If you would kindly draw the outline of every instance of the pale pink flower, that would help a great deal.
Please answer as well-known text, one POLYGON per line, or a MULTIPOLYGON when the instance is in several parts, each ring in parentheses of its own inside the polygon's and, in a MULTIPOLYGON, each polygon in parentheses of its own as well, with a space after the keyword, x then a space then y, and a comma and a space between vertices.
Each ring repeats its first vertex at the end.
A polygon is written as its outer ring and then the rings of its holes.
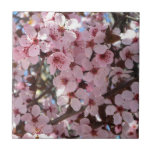
POLYGON ((53 82, 54 86, 61 90, 63 90, 61 91, 65 94, 66 93, 73 92, 75 91, 77 87, 77 83, 74 77, 73 76, 71 71, 62 71, 58 76, 54 78, 53 82))
POLYGON ((19 40, 20 45, 26 49, 27 49, 27 55, 34 57, 32 56, 38 56, 40 53, 40 48, 38 44, 39 44, 38 34, 33 27, 29 25, 25 25, 24 28, 26 35, 23 35, 19 40))
POLYGON ((133 66, 133 62, 134 62, 138 63, 139 61, 139 45, 137 42, 132 44, 131 45, 126 47, 121 51, 120 52, 120 56, 123 61, 125 61, 125 65, 128 69, 132 69, 134 65, 133 66))
POLYGON ((61 71, 68 70, 69 68, 70 62, 69 58, 64 55, 64 53, 60 52, 56 52, 52 54, 51 54, 48 59, 47 62, 49 65, 50 63, 50 73, 53 74, 57 71, 55 70, 58 69, 61 71))
POLYGON ((52 126, 47 124, 49 122, 49 118, 43 114, 41 114, 41 111, 39 106, 38 105, 34 105, 31 110, 31 114, 29 113, 24 114, 21 119, 23 121, 28 122, 25 125, 25 130, 30 133, 35 134, 39 134, 43 133, 47 134, 52 132, 52 126))
POLYGON ((26 103, 25 105, 24 102, 22 98, 20 97, 16 98, 13 98, 13 121, 15 124, 16 125, 20 122, 21 116, 22 115, 26 113, 27 111, 26 103))
POLYGON ((131 123, 133 121, 133 117, 132 113, 128 112, 127 110, 131 109, 130 105, 132 104, 134 95, 133 94, 131 91, 126 90, 121 94, 117 94, 115 97, 115 105, 109 105, 107 106, 105 111, 107 115, 113 115, 114 123, 116 125, 118 125, 122 123, 122 119, 123 120, 128 123, 131 123))
POLYGON ((112 51, 108 50, 103 54, 97 54, 95 58, 95 59, 99 64, 101 67, 105 67, 113 62, 113 59, 114 55, 112 51))
POLYGON ((49 97, 49 100, 46 100, 45 98, 44 105, 44 110, 47 116, 51 119, 52 118, 56 118, 57 116, 57 111, 58 113, 57 106, 56 105, 51 103, 52 98, 50 99, 49 97))
POLYGON ((80 26, 77 20, 78 19, 69 19, 68 21, 62 13, 56 13, 55 16, 55 23, 56 23, 61 27, 63 27, 64 25, 65 29, 72 30, 76 29, 80 26))
POLYGON ((105 35, 105 34, 100 31, 98 31, 99 29, 95 27, 96 28, 92 28, 88 31, 84 31, 83 34, 83 40, 87 41, 86 42, 86 46, 85 51, 86 57, 90 58, 92 54, 93 50, 94 51, 98 54, 102 54, 105 53, 108 48, 106 45, 101 45, 101 43, 103 43, 105 35))
POLYGON ((137 111, 139 108, 139 83, 138 82, 134 82, 131 86, 131 88, 133 95, 133 100, 130 104, 130 108, 132 112, 137 112, 137 111))
POLYGON ((72 129, 76 131, 76 135, 79 135, 83 137, 84 139, 84 137, 89 135, 92 129, 89 125, 90 121, 88 120, 90 119, 84 118, 80 120, 80 123, 75 123, 77 122, 72 123, 71 128, 72 129))
POLYGON ((111 73, 110 71, 110 75, 108 76, 112 77, 112 81, 114 85, 115 84, 121 80, 121 79, 128 78, 130 77, 129 73, 133 72, 131 71, 130 71, 123 69, 119 67, 113 67, 111 73))
POLYGON ((86 118, 90 113, 92 116, 96 116, 98 113, 98 106, 104 103, 102 101, 103 98, 101 97, 96 98, 92 95, 90 95, 88 99, 84 101, 84 105, 86 105, 87 106, 84 112, 86 118))

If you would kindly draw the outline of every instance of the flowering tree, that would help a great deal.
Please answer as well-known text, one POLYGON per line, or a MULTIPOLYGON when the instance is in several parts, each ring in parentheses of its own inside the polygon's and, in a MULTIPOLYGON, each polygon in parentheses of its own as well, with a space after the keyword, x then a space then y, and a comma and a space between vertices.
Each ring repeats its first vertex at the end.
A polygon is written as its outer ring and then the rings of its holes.
POLYGON ((138 116, 139 98, 138 70, 139 68, 139 13, 89 13, 77 12, 73 13, 41 12, 13 12, 13 78, 12 99, 13 105, 12 110, 13 120, 12 130, 13 138, 138 138, 138 124, 139 120, 138 116))

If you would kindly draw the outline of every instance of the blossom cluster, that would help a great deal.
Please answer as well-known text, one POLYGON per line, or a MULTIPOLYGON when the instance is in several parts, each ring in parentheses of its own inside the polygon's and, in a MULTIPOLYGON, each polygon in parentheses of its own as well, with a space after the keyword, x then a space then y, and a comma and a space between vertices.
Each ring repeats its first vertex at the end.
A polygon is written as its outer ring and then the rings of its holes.
MULTIPOLYGON (((66 138, 138 138, 138 125, 139 119, 138 115, 139 107, 139 85, 138 80, 139 58, 139 21, 128 18, 126 14, 108 13, 84 13, 76 12, 72 13, 60 12, 13 12, 13 65, 12 76, 13 74, 12 109, 13 121, 12 130, 13 138, 66 138), (116 15, 120 17, 119 21, 114 20, 116 15)), ((138 16, 138 13, 130 13, 132 18, 138 16)))

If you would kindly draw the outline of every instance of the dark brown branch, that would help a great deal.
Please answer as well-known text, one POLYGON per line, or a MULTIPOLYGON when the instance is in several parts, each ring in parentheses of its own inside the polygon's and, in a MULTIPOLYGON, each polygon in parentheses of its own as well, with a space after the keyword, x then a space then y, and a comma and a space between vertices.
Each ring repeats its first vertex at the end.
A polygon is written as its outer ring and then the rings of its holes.
POLYGON ((114 12, 112 13, 115 14, 121 17, 123 17, 127 19, 132 20, 138 22, 139 22, 139 18, 136 18, 122 13, 118 13, 114 12))
POLYGON ((84 107, 80 107, 82 108, 78 111, 74 111, 71 107, 68 108, 66 113, 55 119, 49 122, 48 124, 53 124, 51 125, 59 124, 57 123, 69 117, 84 111, 86 107, 87 106, 82 106, 84 107))
MULTIPOLYGON (((39 70, 36 77, 35 87, 37 84, 37 83, 39 80, 41 74, 41 70, 44 63, 44 57, 41 62, 39 70)), ((33 100, 35 100, 36 90, 37 90, 36 88, 33 94, 33 100)))

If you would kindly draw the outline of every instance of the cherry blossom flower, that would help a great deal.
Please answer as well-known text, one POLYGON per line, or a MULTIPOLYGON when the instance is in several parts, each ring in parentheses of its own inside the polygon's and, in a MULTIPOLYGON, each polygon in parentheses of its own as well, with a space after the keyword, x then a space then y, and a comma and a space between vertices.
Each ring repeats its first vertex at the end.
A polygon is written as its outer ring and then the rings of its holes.
POLYGON ((120 52, 120 57, 121 57, 124 62, 125 60, 125 65, 128 69, 132 69, 133 67, 133 62, 134 62, 138 63, 139 61, 139 57, 138 53, 139 53, 138 43, 137 42, 135 43, 131 44, 133 45, 127 46, 121 51, 120 52))
POLYGON ((21 97, 16 98, 18 99, 14 98, 13 99, 13 119, 15 124, 13 125, 16 125, 20 122, 21 118, 21 116, 19 115, 24 114, 27 112, 27 108, 25 103, 24 105, 24 102, 21 97))
POLYGON ((75 78, 73 76, 71 71, 63 71, 59 74, 61 75, 59 75, 55 78, 54 78, 53 82, 54 86, 58 88, 58 89, 62 89, 63 91, 63 93, 67 93, 75 91, 77 87, 77 83, 75 78))
POLYGON ((115 84, 121 80, 121 79, 125 78, 125 79, 130 77, 129 73, 133 72, 131 71, 126 70, 124 69, 123 71, 123 69, 119 67, 115 67, 111 69, 113 70, 111 71, 109 76, 113 78, 112 79, 113 84, 115 84))
POLYGON ((104 42, 105 35, 106 34, 100 31, 99 30, 96 26, 95 28, 92 28, 88 31, 84 31, 83 34, 83 40, 87 41, 86 42, 86 46, 85 51, 86 57, 90 58, 92 54, 93 50, 94 51, 99 54, 101 54, 105 53, 108 48, 106 45, 102 45, 100 44, 104 42))
POLYGON ((25 52, 27 49, 27 55, 31 56, 33 56, 31 57, 36 56, 40 54, 40 48, 38 44, 39 44, 39 40, 37 36, 38 36, 37 32, 35 30, 32 26, 26 25, 25 24, 24 28, 26 35, 24 35, 21 37, 19 41, 21 46, 25 48, 25 52))
POLYGON ((49 98, 48 100, 46 99, 43 104, 44 104, 44 110, 46 113, 46 114, 50 119, 55 118, 57 117, 56 113, 58 112, 56 105, 55 105, 51 103, 52 97, 51 99, 49 98))
POLYGON ((103 54, 97 54, 95 58, 95 59, 99 64, 101 67, 106 67, 107 65, 112 63, 113 61, 113 59, 114 55, 112 51, 108 50, 103 54))
POLYGON ((67 57, 61 52, 55 52, 57 53, 53 53, 53 54, 49 56, 49 57, 47 61, 49 65, 50 63, 50 73, 53 74, 57 71, 55 70, 58 69, 62 71, 67 70, 69 69, 70 61, 68 58, 69 57, 67 57))
POLYGON ((96 116, 98 113, 98 106, 104 103, 102 103, 103 97, 101 96, 96 98, 92 95, 90 95, 88 99, 84 101, 84 105, 86 105, 87 106, 84 112, 86 118, 90 113, 92 116, 96 116))
POLYGON ((40 107, 37 105, 35 105, 32 107, 31 114, 29 113, 24 114, 21 119, 22 121, 26 121, 27 123, 25 125, 25 130, 30 133, 34 134, 38 134, 45 133, 47 134, 52 132, 52 126, 47 124, 49 122, 49 118, 47 116, 43 115, 40 114, 40 107))

